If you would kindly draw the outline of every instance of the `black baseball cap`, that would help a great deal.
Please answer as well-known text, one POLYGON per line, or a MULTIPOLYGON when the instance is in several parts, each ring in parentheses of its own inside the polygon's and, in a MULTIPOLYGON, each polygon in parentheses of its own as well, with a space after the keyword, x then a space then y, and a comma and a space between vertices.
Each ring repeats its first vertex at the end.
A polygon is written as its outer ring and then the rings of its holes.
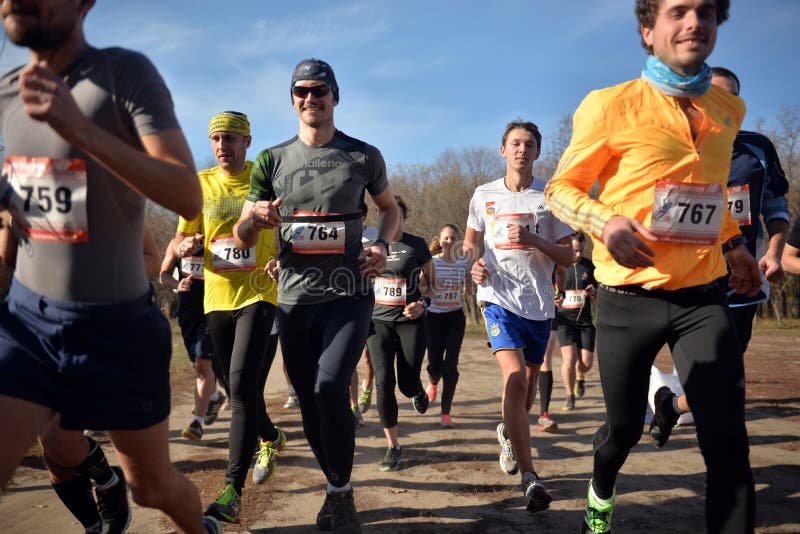
POLYGON ((314 58, 309 58, 299 62, 295 68, 292 75, 291 86, 294 86, 297 81, 304 80, 316 80, 326 82, 331 88, 335 100, 339 102, 339 88, 333 70, 328 63, 322 60, 314 58))

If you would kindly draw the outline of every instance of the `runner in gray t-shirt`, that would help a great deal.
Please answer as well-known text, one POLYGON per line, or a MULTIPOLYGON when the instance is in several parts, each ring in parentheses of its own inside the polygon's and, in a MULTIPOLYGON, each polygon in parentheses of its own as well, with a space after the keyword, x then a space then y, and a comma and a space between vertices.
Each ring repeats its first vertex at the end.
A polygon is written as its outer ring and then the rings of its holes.
MULTIPOLYGON (((3 26, 10 41, 30 49, 31 63, 0 78, 0 130, 7 148, 0 188, 1 208, 10 210, 19 236, 15 275, 6 301, 0 307, 0 410, 13 432, 0 433, 0 488, 4 489, 26 449, 46 429, 63 434, 56 450, 44 450, 50 459, 81 472, 95 455, 78 431, 109 429, 122 469, 114 468, 114 478, 127 478, 135 501, 164 511, 184 532, 219 532, 219 524, 202 519, 197 489, 170 464, 168 449, 170 330, 146 280, 142 244, 145 197, 190 218, 200 210, 201 197, 190 151, 176 120, 168 89, 150 62, 141 54, 117 48, 100 50, 90 47, 84 38, 83 21, 95 0, 79 2, 49 2, 46 12, 38 3, 1 2, 3 26)), ((130 514, 108 521, 103 508, 103 531, 123 532, 130 514)))
POLYGON ((331 66, 317 58, 300 61, 293 74, 291 91, 293 105, 299 116, 299 134, 293 139, 259 154, 252 172, 250 192, 233 234, 238 248, 250 248, 263 228, 280 228, 280 273, 278 323, 283 356, 289 377, 298 395, 306 437, 328 482, 326 498, 316 520, 320 530, 361 532, 350 485, 355 439, 354 420, 346 399, 349 383, 365 342, 374 301, 368 277, 380 274, 386 263, 388 241, 395 234, 400 213, 387 184, 384 161, 376 148, 338 132, 333 123, 333 107, 338 104, 339 89, 331 66), (367 190, 380 211, 379 237, 375 244, 362 250, 360 206, 367 190))

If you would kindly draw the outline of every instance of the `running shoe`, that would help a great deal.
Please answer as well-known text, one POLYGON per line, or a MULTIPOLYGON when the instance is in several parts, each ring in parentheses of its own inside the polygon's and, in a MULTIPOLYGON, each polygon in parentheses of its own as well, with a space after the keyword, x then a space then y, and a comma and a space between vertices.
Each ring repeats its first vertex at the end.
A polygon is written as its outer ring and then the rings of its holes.
POLYGON ((218 396, 217 400, 210 400, 206 413, 204 417, 204 424, 209 425, 213 424, 218 418, 219 412, 226 399, 225 395, 220 392, 217 392, 218 396))
POLYGON ((390 446, 387 447, 384 459, 380 465, 380 471, 396 471, 400 469, 402 453, 400 446, 396 448, 390 446))
POLYGON ((441 420, 440 422, 442 427, 449 428, 454 428, 455 424, 452 418, 449 414, 442 414, 441 416, 441 420))
POLYGON ((423 390, 418 393, 413 399, 412 403, 415 410, 420 414, 425 414, 429 406, 429 402, 427 393, 423 390))
POLYGON ((585 393, 585 378, 578 378, 575 383, 574 392, 577 397, 580 398, 584 397, 585 393))
POLYGON ((537 423, 538 425, 538 430, 542 432, 553 433, 557 432, 558 426, 555 422, 549 415, 548 412, 545 412, 539 416, 537 423))
POLYGON ((257 459, 253 471, 252 479, 254 484, 262 484, 268 482, 274 476, 276 463, 276 458, 278 454, 283 448, 287 440, 287 436, 280 428, 276 427, 278 434, 278 438, 274 441, 267 441, 261 440, 257 459))
POLYGON ((575 397, 574 395, 570 395, 570 396, 566 398, 565 402, 562 408, 563 411, 571 411, 575 409, 575 397))
POLYGON ((611 534, 611 521, 614 504, 614 494, 611 499, 604 504, 598 502, 591 487, 591 481, 590 481, 587 496, 587 502, 584 519, 582 523, 581 533, 602 534, 611 534))
POLYGON ((362 387, 361 392, 359 403, 359 410, 361 414, 365 413, 370 409, 371 403, 372 388, 366 388, 362 387))
POLYGON ((650 424, 649 433, 653 444, 658 448, 664 447, 670 437, 673 428, 677 423, 679 415, 674 412, 673 401, 675 394, 668 387, 663 386, 655 392, 654 399, 655 412, 650 424))
POLYGON ((234 488, 232 484, 228 483, 223 491, 215 501, 208 505, 204 515, 213 517, 219 520, 234 523, 238 523, 241 511, 241 500, 240 496, 234 488))
POLYGON ((294 409, 299 407, 299 402, 298 398, 296 394, 289 394, 286 401, 283 405, 283 408, 288 409, 294 409))
POLYGON ((222 534, 223 532, 222 528, 218 520, 214 517, 207 516, 203 518, 203 524, 207 533, 210 534, 222 534))
POLYGON ((513 475, 517 473, 519 469, 518 465, 516 461, 512 445, 510 439, 506 437, 504 423, 500 422, 497 427, 497 438, 501 448, 499 459, 499 463, 502 470, 509 475, 513 475))
POLYGON ((528 472, 523 475, 521 487, 525 496, 526 508, 528 512, 535 513, 549 508, 552 498, 545 488, 543 484, 536 473, 532 472, 528 472))
POLYGON ((352 411, 354 418, 354 422, 356 430, 357 429, 365 427, 365 423, 364 419, 357 406, 353 406, 352 411))
POLYGON ((330 494, 326 492, 323 504, 317 515, 316 522, 318 529, 324 531, 330 531, 332 528, 332 522, 333 520, 330 505, 330 494))
POLYGON ((427 387, 425 391, 426 391, 427 397, 430 402, 431 402, 435 401, 437 393, 437 384, 432 382, 429 382, 427 387))
POLYGON ((123 472, 121 468, 115 466, 110 468, 116 473, 118 479, 118 483, 111 487, 104 490, 95 489, 98 509, 102 524, 102 534, 120 534, 126 531, 131 519, 131 512, 127 495, 127 486, 123 472))
POLYGON ((182 430, 182 437, 189 440, 194 441, 198 441, 202 439, 203 433, 203 429, 201 424, 197 420, 193 420, 190 425, 182 430))
POLYGON ((328 495, 329 507, 331 514, 331 529, 337 533, 342 534, 359 534, 362 532, 360 523, 355 506, 352 488, 346 492, 335 492, 328 495))

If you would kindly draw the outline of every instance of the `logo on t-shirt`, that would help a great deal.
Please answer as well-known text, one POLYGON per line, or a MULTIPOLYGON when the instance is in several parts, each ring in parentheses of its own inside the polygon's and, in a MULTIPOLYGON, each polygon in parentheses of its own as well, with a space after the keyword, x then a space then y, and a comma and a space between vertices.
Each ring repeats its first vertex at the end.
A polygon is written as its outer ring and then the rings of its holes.
POLYGON ((487 201, 485 204, 486 216, 490 216, 494 215, 495 211, 494 201, 487 201))

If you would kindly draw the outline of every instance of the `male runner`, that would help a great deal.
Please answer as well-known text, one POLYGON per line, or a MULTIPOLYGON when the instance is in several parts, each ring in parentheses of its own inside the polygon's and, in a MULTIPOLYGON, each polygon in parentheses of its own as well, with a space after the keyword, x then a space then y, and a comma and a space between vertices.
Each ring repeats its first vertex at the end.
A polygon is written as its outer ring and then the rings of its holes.
POLYGON ((185 532, 197 533, 220 529, 214 520, 203 522, 197 490, 170 464, 168 448, 170 329, 157 305, 145 273, 141 244, 146 197, 185 216, 194 217, 200 206, 200 191, 187 145, 175 117, 168 89, 152 64, 143 55, 119 48, 95 49, 86 42, 82 23, 94 0, 55 0, 48 2, 3 2, 0 9, 6 34, 13 43, 30 48, 31 64, 15 69, 0 79, 0 129, 7 147, 0 196, 21 231, 16 268, 7 301, 0 308, 0 409, 13 432, 0 432, 0 487, 5 487, 28 446, 57 411, 62 429, 108 429, 135 502, 162 510, 185 532))
POLYGON ((582 256, 586 238, 583 233, 576 233, 571 239, 573 254, 573 261, 571 266, 564 269, 560 276, 561 280, 558 296, 558 339, 562 355, 562 381, 566 391, 566 398, 563 410, 569 411, 574 409, 576 396, 583 397, 585 393, 585 384, 584 375, 591 369, 594 358, 594 348, 596 332, 592 319, 591 302, 596 293, 596 282, 594 278, 594 266, 591 260, 582 256))
POLYGON ((512 475, 522 470, 522 489, 528 511, 535 512, 548 508, 551 498, 534 469, 530 448, 530 429, 528 413, 534 401, 539 369, 543 361, 554 315, 554 295, 551 277, 555 264, 566 266, 572 261, 568 238, 574 231, 553 217, 547 207, 543 196, 544 182, 533 177, 533 164, 540 154, 541 134, 535 124, 518 120, 508 124, 503 135, 500 151, 506 162, 506 176, 477 188, 471 199, 464 243, 464 255, 472 261, 478 257, 481 239, 485 246, 485 255, 474 263, 471 270, 472 279, 477 285, 477 300, 481 302, 492 352, 499 363, 503 378, 502 407, 503 422, 496 429, 501 446, 500 465, 506 473, 512 475))
POLYGON ((738 292, 755 295, 760 285, 757 263, 744 247, 738 225, 726 207, 726 185, 733 142, 744 113, 743 101, 711 84, 711 69, 704 62, 714 48, 718 26, 728 18, 729 0, 636 0, 636 10, 642 42, 649 55, 641 78, 588 94, 574 115, 573 138, 546 190, 551 209, 559 218, 593 236, 596 280, 600 283, 597 299, 597 344, 600 373, 607 413, 606 422, 596 433, 593 476, 589 484, 583 532, 610 532, 617 473, 641 436, 651 364, 662 346, 668 343, 695 415, 699 444, 707 466, 706 526, 709 532, 752 532, 754 521, 754 490, 744 418, 744 376, 740 345, 732 329, 723 279, 730 264, 730 285, 738 292), (600 186, 597 201, 587 194, 597 180, 600 186))
POLYGON ((274 356, 267 351, 275 310, 277 286, 263 270, 275 254, 274 231, 263 232, 248 248, 240 250, 235 247, 232 233, 248 192, 252 163, 245 158, 251 142, 250 124, 246 114, 226 110, 212 117, 207 128, 210 144, 218 165, 198 173, 203 194, 203 207, 201 215, 191 220, 180 219, 176 236, 178 256, 184 258, 195 256, 201 242, 203 247, 204 305, 209 332, 214 348, 215 368, 230 391, 231 417, 229 432, 229 458, 224 487, 218 498, 207 507, 206 514, 224 521, 237 522, 241 512, 241 497, 257 438, 261 437, 259 455, 252 474, 254 484, 266 483, 274 476, 276 456, 286 442, 286 434, 274 425, 268 416, 263 395, 263 387, 274 356), (202 225, 202 241, 197 239, 196 234, 202 225))
POLYGON ((334 125, 334 107, 339 103, 339 88, 332 67, 320 59, 305 59, 294 68, 290 89, 291 100, 299 119, 299 132, 295 138, 259 153, 250 177, 250 192, 234 231, 237 246, 243 249, 253 245, 264 228, 280 228, 279 334, 286 368, 299 399, 305 435, 328 482, 325 500, 316 520, 319 529, 341 532, 361 532, 350 482, 354 453, 355 429, 346 391, 366 340, 374 299, 368 276, 380 273, 385 266, 389 240, 396 234, 400 213, 389 189, 383 157, 375 147, 341 133, 334 125), (372 246, 361 248, 362 226, 359 208, 367 190, 380 211, 379 238, 372 246))

